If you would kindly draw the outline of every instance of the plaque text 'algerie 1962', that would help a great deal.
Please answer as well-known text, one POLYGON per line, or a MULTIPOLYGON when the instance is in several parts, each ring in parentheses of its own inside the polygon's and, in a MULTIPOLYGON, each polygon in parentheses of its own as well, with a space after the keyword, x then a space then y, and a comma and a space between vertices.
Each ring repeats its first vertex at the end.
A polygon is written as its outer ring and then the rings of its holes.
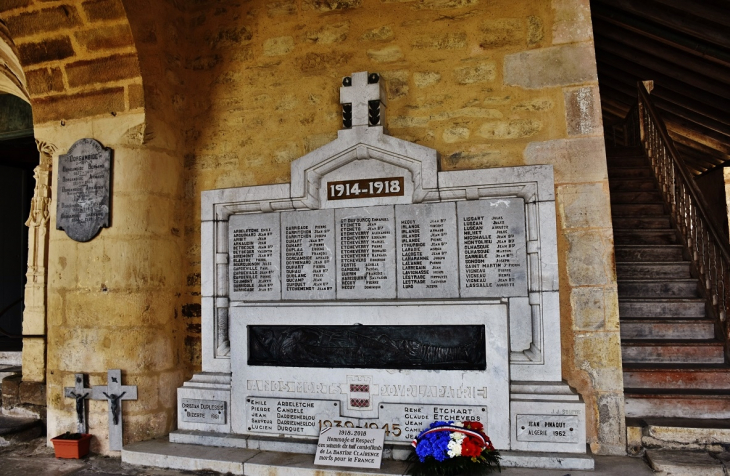
POLYGON ((108 227, 110 223, 110 188, 111 166, 111 149, 105 148, 95 139, 81 139, 73 144, 67 154, 59 155, 58 190, 56 228, 64 230, 69 237, 76 241, 86 242, 92 239, 102 227, 108 227))

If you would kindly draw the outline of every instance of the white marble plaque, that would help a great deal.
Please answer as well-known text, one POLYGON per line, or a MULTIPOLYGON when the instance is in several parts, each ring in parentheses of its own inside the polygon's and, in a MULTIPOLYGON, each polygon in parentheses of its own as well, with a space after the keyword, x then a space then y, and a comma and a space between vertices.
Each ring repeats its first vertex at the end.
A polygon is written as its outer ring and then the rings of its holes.
POLYGON ((460 294, 463 298, 527 296, 525 223, 524 200, 520 198, 500 198, 457 202, 459 240, 460 282, 460 294))
MULTIPOLYGON (((481 406, 465 405, 422 405, 414 404, 382 403, 381 406, 379 422, 390 422, 391 430, 390 436, 386 432, 386 440, 393 441, 411 441, 417 437, 420 432, 424 430, 432 423, 436 421, 479 421, 487 428, 487 405, 481 406)), ((367 420, 363 420, 365 427, 367 420)))
POLYGON ((230 296, 231 300, 246 301, 281 300, 280 213, 235 215, 229 219, 229 242, 230 296))
POLYGON ((382 458, 384 434, 384 430, 348 428, 336 428, 328 427, 321 430, 315 457, 314 465, 320 465, 367 468, 380 468, 382 458))
POLYGON ((396 205, 397 257, 397 289, 398 298, 410 299, 439 298, 459 298, 456 220, 456 205, 452 202, 415 205, 396 205))
POLYGON ((181 406, 178 410, 182 417, 182 421, 195 423, 226 424, 226 402, 215 400, 205 400, 181 398, 181 406))
POLYGON ((333 210, 286 212, 281 214, 282 284, 282 299, 287 300, 332 300, 336 298, 335 281, 335 231, 333 210))
POLYGON ((246 397, 246 427, 250 433, 268 433, 315 437, 319 435, 323 420, 332 421, 339 420, 339 402, 327 400, 310 400, 279 398, 252 397, 246 397))
POLYGON ((578 428, 579 420, 578 416, 564 415, 530 415, 518 414, 516 419, 517 431, 516 435, 518 441, 533 442, 574 443, 578 442, 579 434, 578 428))
POLYGON ((376 206, 365 208, 352 208, 336 209, 335 214, 337 250, 337 299, 394 299, 396 295, 394 206, 376 206))

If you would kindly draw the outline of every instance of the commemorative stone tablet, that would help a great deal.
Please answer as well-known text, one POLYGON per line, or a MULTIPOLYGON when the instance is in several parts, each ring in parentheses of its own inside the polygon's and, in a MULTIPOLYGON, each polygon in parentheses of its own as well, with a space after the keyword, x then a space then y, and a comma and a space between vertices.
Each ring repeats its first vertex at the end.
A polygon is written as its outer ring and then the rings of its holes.
POLYGON ((497 199, 459 202, 457 204, 460 257, 460 289, 462 298, 526 296, 527 290, 524 199, 520 198, 501 198, 497 199))
POLYGON ((396 297, 395 254, 395 226, 394 208, 390 206, 375 206, 368 208, 352 208, 336 209, 335 214, 337 245, 337 298, 342 299, 392 299, 396 297))
POLYGON ((283 300, 334 299, 336 295, 335 282, 335 231, 333 210, 319 210, 317 211, 287 212, 281 214, 282 284, 282 296, 283 300))
POLYGON ((229 228, 229 240, 231 249, 230 276, 230 291, 231 299, 244 301, 277 300, 281 298, 280 215, 272 213, 255 215, 238 215, 231 217, 229 228))
POLYGON ((110 225, 110 187, 111 165, 111 149, 103 147, 101 143, 93 139, 87 138, 74 142, 67 154, 59 155, 58 190, 56 229, 64 230, 71 239, 81 242, 87 242, 97 235, 100 229, 110 225))
POLYGON ((398 298, 459 298, 457 258, 456 223, 455 202, 417 205, 396 205, 396 225, 398 241, 397 254, 398 298))

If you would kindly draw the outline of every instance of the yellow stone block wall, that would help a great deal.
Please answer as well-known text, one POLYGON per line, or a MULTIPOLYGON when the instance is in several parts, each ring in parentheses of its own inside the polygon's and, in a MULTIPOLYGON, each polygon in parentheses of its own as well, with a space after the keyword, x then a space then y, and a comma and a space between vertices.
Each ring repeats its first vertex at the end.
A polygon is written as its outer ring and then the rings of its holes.
MULTIPOLYGON (((342 77, 357 71, 379 72, 388 84, 387 126, 391 135, 435 148, 441 155, 442 171, 549 163, 555 166, 564 378, 586 398, 589 441, 594 452, 617 453, 625 450, 620 344, 608 185, 588 0, 285 0, 152 2, 124 0, 126 19, 98 20, 121 31, 128 22, 134 46, 111 46, 137 58, 140 78, 101 78, 83 91, 69 81, 82 81, 84 68, 70 71, 65 60, 47 65, 51 76, 58 68, 64 90, 39 93, 33 108, 75 91, 101 109, 81 108, 81 116, 62 127, 58 119, 70 109, 57 108, 36 120, 37 129, 64 152, 76 138, 94 137, 115 150, 113 225, 89 244, 77 244, 53 229, 49 256, 49 344, 48 363, 49 433, 73 427, 72 406, 60 393, 74 371, 92 373, 92 384, 101 384, 106 368, 123 368, 125 383, 140 385, 140 401, 125 403, 125 442, 155 436, 174 426, 174 388, 200 364, 200 191, 218 188, 289 182, 291 161, 335 138, 341 122, 338 92, 342 77), (110 105, 92 97, 114 87, 123 91, 125 112, 110 116, 110 105)), ((92 424, 101 432, 106 425, 103 404, 92 403, 92 424)), ((50 7, 27 0, 17 0, 18 7, 1 17, 50 7)), ((86 3, 117 5, 115 0, 72 2, 82 12, 86 3)), ((51 38, 59 32, 41 32, 39 37, 51 38)), ((83 40, 73 32, 71 46, 83 40)))

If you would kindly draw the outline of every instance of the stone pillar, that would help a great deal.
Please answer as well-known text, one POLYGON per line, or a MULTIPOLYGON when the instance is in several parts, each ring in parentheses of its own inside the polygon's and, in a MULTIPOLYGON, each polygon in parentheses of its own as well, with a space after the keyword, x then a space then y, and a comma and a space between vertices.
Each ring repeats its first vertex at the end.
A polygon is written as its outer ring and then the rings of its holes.
POLYGON ((23 315, 23 334, 34 336, 23 339, 22 367, 24 381, 41 382, 45 381, 45 358, 46 344, 45 340, 46 328, 46 294, 49 220, 50 215, 52 156, 56 149, 54 145, 42 141, 36 140, 40 156, 40 164, 33 170, 36 183, 29 217, 25 224, 29 227, 28 238, 28 258, 27 279, 25 291, 25 307, 23 315))

